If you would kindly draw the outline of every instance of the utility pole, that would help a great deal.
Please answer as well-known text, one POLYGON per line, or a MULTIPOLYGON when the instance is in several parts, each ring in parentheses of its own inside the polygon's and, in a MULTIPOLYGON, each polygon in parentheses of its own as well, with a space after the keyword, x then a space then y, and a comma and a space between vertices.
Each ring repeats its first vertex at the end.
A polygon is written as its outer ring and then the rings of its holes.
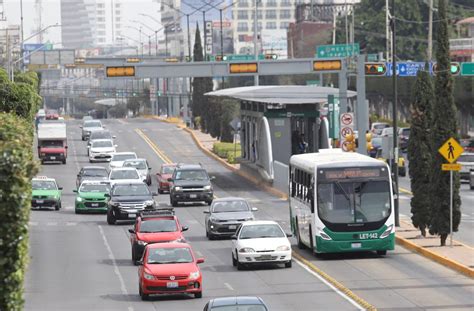
POLYGON ((390 22, 389 15, 390 17, 389 8, 389 0, 385 0, 386 4, 385 6, 386 12, 386 60, 389 61, 390 59, 390 36, 390 22))
POLYGON ((428 39, 428 45, 427 56, 427 60, 430 61, 432 60, 432 41, 433 21, 433 0, 429 0, 429 20, 428 39))
POLYGON ((397 102, 398 100, 397 88, 396 51, 396 31, 395 8, 395 0, 392 0, 392 14, 391 18, 392 38, 392 69, 393 91, 393 106, 392 104, 393 112, 393 153, 392 168, 394 184, 395 185, 393 190, 394 194, 395 225, 396 226, 400 226, 399 213, 399 200, 398 177, 398 129, 397 122, 398 116, 397 112, 398 106, 397 102))
MULTIPOLYGON (((255 0, 255 4, 254 21, 254 50, 255 60, 258 64, 258 45, 257 47, 258 41, 258 1, 260 0, 255 0)), ((254 85, 257 86, 259 85, 259 77, 257 72, 254 77, 254 85)))

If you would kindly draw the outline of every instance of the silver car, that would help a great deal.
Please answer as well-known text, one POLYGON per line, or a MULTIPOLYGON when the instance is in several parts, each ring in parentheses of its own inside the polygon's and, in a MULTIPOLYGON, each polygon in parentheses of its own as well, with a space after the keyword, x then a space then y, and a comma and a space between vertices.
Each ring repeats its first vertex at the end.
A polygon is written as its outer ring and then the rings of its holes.
POLYGON ((139 158, 135 159, 129 159, 124 161, 122 167, 131 167, 136 168, 142 179, 147 185, 151 185, 151 177, 150 170, 151 172, 151 167, 149 167, 147 160, 142 158, 139 158))
POLYGON ((259 210, 254 207, 250 207, 250 204, 245 199, 236 197, 229 197, 225 198, 214 199, 209 209, 204 211, 206 215, 205 220, 206 232, 206 236, 211 240, 219 236, 225 236, 229 237, 235 234, 236 230, 243 222, 255 219, 253 212, 259 210))
POLYGON ((83 141, 89 139, 90 136, 92 131, 101 130, 105 129, 100 120, 85 120, 82 126, 80 126, 82 129, 82 139, 83 141))
POLYGON ((461 180, 463 180, 470 181, 471 177, 470 176, 471 170, 474 170, 474 153, 469 153, 465 152, 458 158, 457 163, 462 165, 461 166, 460 175, 461 180))

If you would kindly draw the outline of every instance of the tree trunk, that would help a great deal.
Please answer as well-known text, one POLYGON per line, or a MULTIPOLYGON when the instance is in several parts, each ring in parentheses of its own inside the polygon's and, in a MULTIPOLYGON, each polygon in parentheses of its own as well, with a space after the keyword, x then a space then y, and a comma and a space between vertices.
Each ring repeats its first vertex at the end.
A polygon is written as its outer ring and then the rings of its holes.
POLYGON ((441 246, 446 246, 446 242, 448 235, 447 233, 444 233, 440 235, 440 238, 441 246))

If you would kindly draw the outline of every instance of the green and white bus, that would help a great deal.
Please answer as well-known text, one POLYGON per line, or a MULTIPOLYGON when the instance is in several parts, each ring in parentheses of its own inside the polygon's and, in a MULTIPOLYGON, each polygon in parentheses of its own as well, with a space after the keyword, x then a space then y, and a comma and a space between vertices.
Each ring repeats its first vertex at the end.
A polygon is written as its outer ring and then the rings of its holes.
POLYGON ((307 247, 317 254, 363 251, 375 251, 380 255, 386 255, 387 250, 394 250, 395 240, 394 209, 391 176, 388 165, 384 162, 358 153, 344 152, 340 149, 323 149, 318 153, 311 153, 292 156, 290 160, 289 175, 289 194, 291 227, 300 248, 307 247))

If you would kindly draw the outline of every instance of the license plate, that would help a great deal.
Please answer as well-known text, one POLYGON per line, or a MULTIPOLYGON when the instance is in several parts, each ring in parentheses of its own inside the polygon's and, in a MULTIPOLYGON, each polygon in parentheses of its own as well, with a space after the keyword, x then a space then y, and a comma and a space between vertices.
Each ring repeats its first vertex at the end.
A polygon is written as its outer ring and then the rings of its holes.
POLYGON ((190 198, 197 198, 197 195, 195 194, 190 194, 190 198))
POLYGON ((44 200, 36 200, 36 203, 41 204, 45 203, 44 202, 44 200))
POLYGON ((128 217, 131 218, 136 218, 136 214, 134 213, 130 214, 128 214, 128 217))
POLYGON ((57 158, 55 156, 51 156, 50 158, 51 160, 55 160, 57 158))
POLYGON ((97 207, 100 205, 97 203, 93 203, 92 202, 91 207, 97 207))
POLYGON ((229 225, 229 229, 235 229, 238 227, 235 225, 229 225))
POLYGON ((177 288, 178 286, 178 282, 167 282, 167 288, 177 288))
POLYGON ((352 243, 351 246, 353 248, 361 248, 362 247, 361 243, 352 243))

